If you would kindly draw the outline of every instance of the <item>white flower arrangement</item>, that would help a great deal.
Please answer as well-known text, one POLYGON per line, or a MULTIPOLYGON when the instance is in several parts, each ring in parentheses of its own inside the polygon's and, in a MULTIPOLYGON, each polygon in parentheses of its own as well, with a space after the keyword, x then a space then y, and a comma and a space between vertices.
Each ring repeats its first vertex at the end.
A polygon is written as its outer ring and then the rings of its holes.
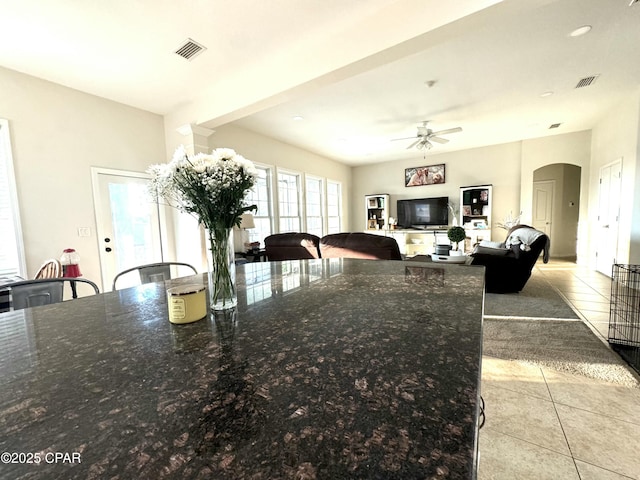
POLYGON ((258 174, 254 164, 231 149, 225 148, 214 149, 211 154, 199 153, 189 158, 182 145, 176 151, 171 161, 166 164, 151 165, 147 171, 151 176, 150 190, 154 196, 163 198, 182 211, 192 214, 209 230, 225 229, 240 225, 241 214, 256 209, 256 205, 246 206, 245 196, 254 185, 258 174))
POLYGON ((517 217, 513 217, 512 211, 510 211, 508 216, 506 217, 502 223, 497 223, 497 226, 506 230, 510 229, 514 226, 519 224, 520 222, 520 218, 522 214, 522 211, 517 217))
POLYGON ((451 212, 452 218, 452 225, 457 227, 458 223, 458 210, 455 205, 456 204, 452 201, 451 201, 447 203, 448 210, 451 212))

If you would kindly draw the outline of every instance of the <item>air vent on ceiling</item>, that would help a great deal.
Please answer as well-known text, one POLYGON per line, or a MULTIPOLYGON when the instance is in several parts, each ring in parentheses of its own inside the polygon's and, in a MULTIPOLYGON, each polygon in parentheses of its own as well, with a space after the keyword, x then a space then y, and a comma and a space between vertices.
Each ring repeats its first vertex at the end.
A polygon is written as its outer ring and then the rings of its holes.
POLYGON ((600 75, 592 75, 594 76, 585 77, 581 79, 580 79, 575 88, 581 88, 586 87, 591 85, 596 81, 599 76, 600 75))
POLYGON ((556 124, 551 124, 549 127, 549 129, 553 129, 557 128, 562 124, 560 123, 554 123, 556 124))
POLYGON ((173 53, 175 53, 188 60, 192 59, 207 48, 200 44, 189 38, 173 53))

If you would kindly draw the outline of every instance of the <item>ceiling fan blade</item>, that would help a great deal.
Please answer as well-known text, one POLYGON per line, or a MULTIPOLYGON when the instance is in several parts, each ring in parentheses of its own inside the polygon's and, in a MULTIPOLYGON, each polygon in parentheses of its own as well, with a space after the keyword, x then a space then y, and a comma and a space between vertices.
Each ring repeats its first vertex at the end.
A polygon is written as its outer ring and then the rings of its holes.
POLYGON ((440 135, 445 134, 456 133, 462 131, 462 128, 460 127, 456 127, 451 129, 441 130, 436 132, 432 132, 433 135, 440 135))
POLYGON ((391 139, 391 141, 407 140, 412 139, 416 139, 416 136, 412 136, 410 137, 399 138, 391 139))
POLYGON ((445 144, 449 142, 449 140, 447 139, 434 136, 430 136, 429 139, 429 141, 433 141, 441 144, 445 144))
POLYGON ((412 144, 407 147, 407 149, 411 149, 417 145, 421 142, 421 140, 417 140, 412 143, 412 144))

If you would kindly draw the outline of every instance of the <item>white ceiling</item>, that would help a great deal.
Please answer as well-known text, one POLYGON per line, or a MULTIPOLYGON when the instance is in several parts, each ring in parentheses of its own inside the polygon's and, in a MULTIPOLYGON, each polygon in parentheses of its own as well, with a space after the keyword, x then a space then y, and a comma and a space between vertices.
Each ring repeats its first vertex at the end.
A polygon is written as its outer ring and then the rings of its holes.
POLYGON ((425 152, 404 148, 411 143, 390 139, 413 136, 420 121, 429 120, 434 131, 461 126, 464 131, 448 135, 448 145, 435 144, 429 154, 589 129, 605 112, 640 87, 640 4, 629 6, 629 0, 466 0, 464 11, 459 3, 428 0, 234 0, 111 0, 107 2, 92 0, 0 0, 0 65, 96 95, 161 114, 184 116, 184 123, 193 122, 215 128, 228 122, 352 165, 419 157, 425 152), (188 37, 206 46, 207 50, 189 62, 172 53, 188 37), (585 23, 594 27, 589 34, 574 39, 567 34, 585 23), (576 90, 577 81, 589 75, 600 75, 592 86, 576 90), (195 113, 186 106, 205 103, 211 114, 195 113), (548 130, 552 123, 562 123, 558 129, 548 130), (430 88, 424 82, 436 81, 430 88), (554 95, 541 97, 548 90, 554 95))

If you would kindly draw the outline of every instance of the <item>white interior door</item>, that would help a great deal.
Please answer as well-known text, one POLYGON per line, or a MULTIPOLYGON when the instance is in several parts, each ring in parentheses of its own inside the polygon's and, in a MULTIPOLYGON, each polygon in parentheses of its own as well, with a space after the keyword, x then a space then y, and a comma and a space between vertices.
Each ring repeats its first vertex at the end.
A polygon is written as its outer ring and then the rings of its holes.
POLYGON ((538 230, 543 232, 551 238, 553 205, 555 190, 555 180, 549 180, 547 181, 537 181, 533 183, 533 202, 532 217, 533 219, 532 226, 538 230))
POLYGON ((103 287, 105 291, 110 291, 114 276, 121 271, 138 265, 163 261, 162 231, 158 204, 152 200, 147 191, 149 177, 142 173, 92 168, 94 198, 103 287))
POLYGON ((598 234, 596 252, 596 269, 607 276, 611 276, 612 272, 612 267, 616 260, 617 255, 618 241, 619 216, 622 161, 618 160, 600 168, 600 179, 598 203, 598 234))

